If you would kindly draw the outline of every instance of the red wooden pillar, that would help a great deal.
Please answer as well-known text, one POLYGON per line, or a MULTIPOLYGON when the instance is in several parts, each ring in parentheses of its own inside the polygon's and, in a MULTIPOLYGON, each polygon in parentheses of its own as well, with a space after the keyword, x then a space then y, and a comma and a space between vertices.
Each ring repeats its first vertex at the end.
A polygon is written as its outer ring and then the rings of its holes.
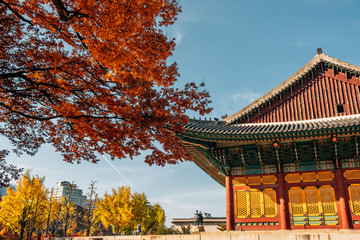
POLYGON ((350 227, 349 218, 347 208, 346 200, 346 196, 345 192, 343 174, 342 169, 338 168, 339 169, 335 169, 335 177, 337 188, 337 199, 339 208, 339 212, 341 217, 341 222, 343 230, 344 229, 349 229, 350 227))
POLYGON ((279 214, 278 212, 280 219, 280 227, 282 230, 289 229, 287 213, 288 204, 286 200, 286 193, 285 184, 284 173, 278 173, 277 175, 279 202, 279 214))
POLYGON ((226 176, 226 224, 227 230, 233 230, 235 229, 234 218, 234 201, 233 190, 232 177, 230 176, 226 176))

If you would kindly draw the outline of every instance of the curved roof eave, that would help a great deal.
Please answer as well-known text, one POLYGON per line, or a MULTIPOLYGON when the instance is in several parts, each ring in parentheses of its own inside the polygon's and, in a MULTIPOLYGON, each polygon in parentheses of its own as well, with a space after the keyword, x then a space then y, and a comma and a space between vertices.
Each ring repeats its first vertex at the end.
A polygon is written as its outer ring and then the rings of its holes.
POLYGON ((210 134, 242 135, 255 134, 255 135, 264 134, 274 134, 294 132, 305 132, 330 129, 333 130, 341 128, 356 127, 360 127, 360 113, 355 115, 350 115, 333 117, 317 119, 285 122, 263 123, 251 123, 239 124, 227 125, 222 122, 213 121, 213 122, 208 121, 204 122, 198 120, 194 121, 190 120, 189 123, 184 125, 184 130, 186 131, 210 134))

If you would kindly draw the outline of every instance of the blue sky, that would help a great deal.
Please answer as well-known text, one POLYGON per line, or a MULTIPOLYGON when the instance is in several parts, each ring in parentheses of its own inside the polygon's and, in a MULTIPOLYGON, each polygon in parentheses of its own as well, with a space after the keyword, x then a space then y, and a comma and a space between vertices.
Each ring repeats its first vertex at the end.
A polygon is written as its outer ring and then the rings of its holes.
MULTIPOLYGON (((356 65, 360 65, 360 1, 353 0, 255 0, 251 1, 235 0, 180 0, 182 11, 177 22, 165 31, 169 37, 176 37, 177 46, 172 59, 178 63, 181 75, 177 85, 182 86, 187 82, 205 82, 207 90, 211 93, 213 112, 206 117, 219 118, 225 114, 231 115, 279 84, 309 61, 316 53, 316 48, 321 47, 324 53, 356 65)), ((130 185, 133 190, 146 193, 152 203, 159 202, 166 211, 168 226, 173 217, 191 217, 196 210, 210 213, 214 216, 225 216, 225 189, 203 172, 194 164, 190 162, 164 167, 149 166, 143 163, 145 154, 132 160, 128 159, 116 160, 110 165, 104 160, 97 164, 83 163, 79 165, 65 163, 51 146, 43 146, 35 157, 25 156, 10 156, 8 161, 24 168, 33 168, 32 172, 41 176, 46 176, 46 186, 50 188, 56 185, 56 181, 66 180, 73 181, 86 191, 91 180, 97 180, 97 187, 100 194, 122 185, 130 185)), ((0 139, 3 148, 10 147, 6 139, 0 139)), ((195 114, 190 112, 188 116, 199 117, 195 114)))

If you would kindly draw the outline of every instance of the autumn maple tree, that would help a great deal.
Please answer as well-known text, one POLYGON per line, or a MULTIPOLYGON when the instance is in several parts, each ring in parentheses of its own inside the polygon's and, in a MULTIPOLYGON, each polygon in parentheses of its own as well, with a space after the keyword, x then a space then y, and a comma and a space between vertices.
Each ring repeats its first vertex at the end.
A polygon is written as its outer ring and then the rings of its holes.
POLYGON ((56 148, 68 162, 79 162, 83 160, 94 162, 98 161, 97 154, 108 154, 113 158, 133 157, 140 154, 141 150, 150 150, 150 154, 145 158, 146 163, 161 165, 178 162, 187 157, 179 139, 164 128, 166 124, 176 130, 181 130, 181 124, 187 123, 186 110, 192 110, 204 114, 210 112, 208 91, 193 83, 187 83, 183 89, 174 88, 174 84, 179 76, 177 64, 168 62, 175 46, 174 39, 168 38, 163 32, 166 27, 174 23, 177 15, 181 10, 176 0, 10 0, 0 0, 0 134, 11 141, 17 154, 35 154, 41 145, 50 144, 56 148), (160 143, 160 149, 155 146, 155 142, 160 143))
POLYGON ((9 151, 7 150, 0 150, 0 187, 6 187, 10 186, 10 181, 13 179, 17 179, 20 175, 20 171, 21 173, 23 169, 19 169, 15 166, 11 164, 7 164, 5 158, 8 155, 9 151))

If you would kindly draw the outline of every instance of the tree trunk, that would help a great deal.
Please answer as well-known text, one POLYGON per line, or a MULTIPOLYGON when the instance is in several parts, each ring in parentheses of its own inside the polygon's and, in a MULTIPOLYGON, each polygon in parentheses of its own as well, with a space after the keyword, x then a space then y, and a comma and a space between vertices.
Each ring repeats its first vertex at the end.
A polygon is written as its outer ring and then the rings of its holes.
POLYGON ((24 239, 25 231, 25 226, 26 224, 21 223, 20 226, 21 226, 20 233, 20 238, 18 239, 23 240, 24 239))
POLYGON ((25 239, 24 238, 26 223, 24 219, 25 218, 24 214, 25 210, 23 210, 23 214, 22 218, 19 223, 20 223, 20 234, 19 239, 21 240, 25 239))
POLYGON ((143 235, 146 235, 151 228, 155 223, 155 221, 153 221, 153 223, 145 230, 147 231, 144 231, 143 235))
POLYGON ((41 240, 42 235, 41 232, 38 232, 37 235, 37 240, 41 240))

